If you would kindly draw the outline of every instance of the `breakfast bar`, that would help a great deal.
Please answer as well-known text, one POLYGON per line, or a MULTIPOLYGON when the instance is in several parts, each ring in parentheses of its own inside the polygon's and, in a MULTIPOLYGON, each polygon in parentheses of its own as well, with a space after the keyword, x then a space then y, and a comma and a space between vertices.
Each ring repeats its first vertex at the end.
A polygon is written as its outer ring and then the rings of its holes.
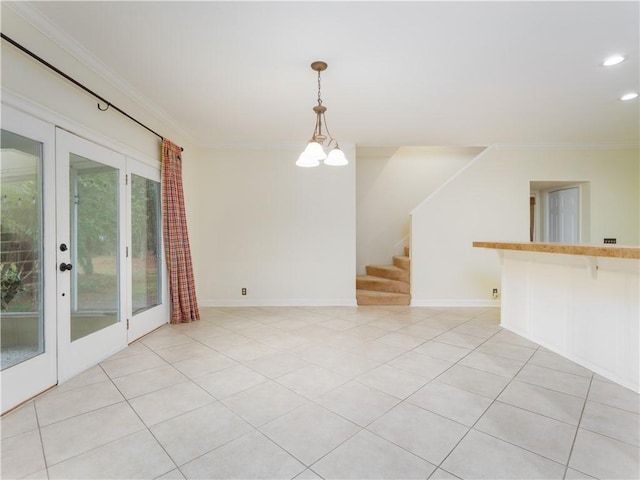
POLYGON ((640 393, 640 247, 630 246, 545 243, 531 242, 505 242, 473 241, 473 247, 496 249, 500 256, 502 265, 501 294, 501 326, 537 343, 611 380, 640 393))

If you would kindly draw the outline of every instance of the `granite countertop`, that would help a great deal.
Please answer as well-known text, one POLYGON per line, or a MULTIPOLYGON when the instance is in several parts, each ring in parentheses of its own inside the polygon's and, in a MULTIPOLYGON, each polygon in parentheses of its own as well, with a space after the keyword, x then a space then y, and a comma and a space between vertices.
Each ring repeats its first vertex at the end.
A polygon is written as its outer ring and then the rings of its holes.
POLYGON ((640 259, 640 247, 634 246, 602 245, 576 244, 547 243, 541 242, 506 242, 484 241, 473 241, 474 247, 522 251, 576 255, 636 259, 640 259))

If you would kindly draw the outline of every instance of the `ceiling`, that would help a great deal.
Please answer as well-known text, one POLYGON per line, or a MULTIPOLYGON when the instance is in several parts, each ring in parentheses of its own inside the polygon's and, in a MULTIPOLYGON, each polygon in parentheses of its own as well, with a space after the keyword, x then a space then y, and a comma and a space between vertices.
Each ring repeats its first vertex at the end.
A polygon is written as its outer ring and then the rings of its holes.
POLYGON ((638 144, 639 136, 640 99, 624 102, 618 99, 623 93, 639 90, 640 2, 221 2, 45 2, 24 4, 20 10, 66 34, 58 36, 87 63, 115 80, 142 104, 161 114, 200 145, 255 145, 304 143, 312 133, 317 92, 316 73, 309 68, 313 60, 325 60, 330 67, 322 74, 322 96, 331 133, 343 144, 353 143, 359 146, 456 146, 502 144, 638 144), (622 64, 607 68, 600 64, 605 57, 617 53, 628 57, 622 64))

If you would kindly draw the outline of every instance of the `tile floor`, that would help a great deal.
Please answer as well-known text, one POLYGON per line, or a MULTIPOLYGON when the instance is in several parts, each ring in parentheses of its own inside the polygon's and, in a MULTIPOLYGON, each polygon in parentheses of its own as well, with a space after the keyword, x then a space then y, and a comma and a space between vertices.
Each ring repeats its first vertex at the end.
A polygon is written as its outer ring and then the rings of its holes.
POLYGON ((498 326, 499 310, 478 308, 341 307, 303 308, 204 308, 202 321, 176 326, 164 326, 116 355, 2 418, 2 478, 160 478, 164 479, 201 478, 272 478, 517 479, 640 478, 640 396, 498 326))

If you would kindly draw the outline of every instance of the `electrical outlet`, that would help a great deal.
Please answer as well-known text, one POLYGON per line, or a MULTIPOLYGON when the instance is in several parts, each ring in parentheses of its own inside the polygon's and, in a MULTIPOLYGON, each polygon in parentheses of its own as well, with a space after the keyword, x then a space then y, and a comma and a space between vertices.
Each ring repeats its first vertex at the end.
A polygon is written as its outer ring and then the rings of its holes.
POLYGON ((617 239, 615 238, 604 238, 604 244, 615 244, 617 243, 617 239))
POLYGON ((247 295, 247 290, 246 288, 242 288, 241 291, 241 292, 243 296, 246 295, 247 295))
POLYGON ((496 288, 495 287, 492 291, 492 295, 493 299, 497 299, 498 297, 498 289, 496 288))

